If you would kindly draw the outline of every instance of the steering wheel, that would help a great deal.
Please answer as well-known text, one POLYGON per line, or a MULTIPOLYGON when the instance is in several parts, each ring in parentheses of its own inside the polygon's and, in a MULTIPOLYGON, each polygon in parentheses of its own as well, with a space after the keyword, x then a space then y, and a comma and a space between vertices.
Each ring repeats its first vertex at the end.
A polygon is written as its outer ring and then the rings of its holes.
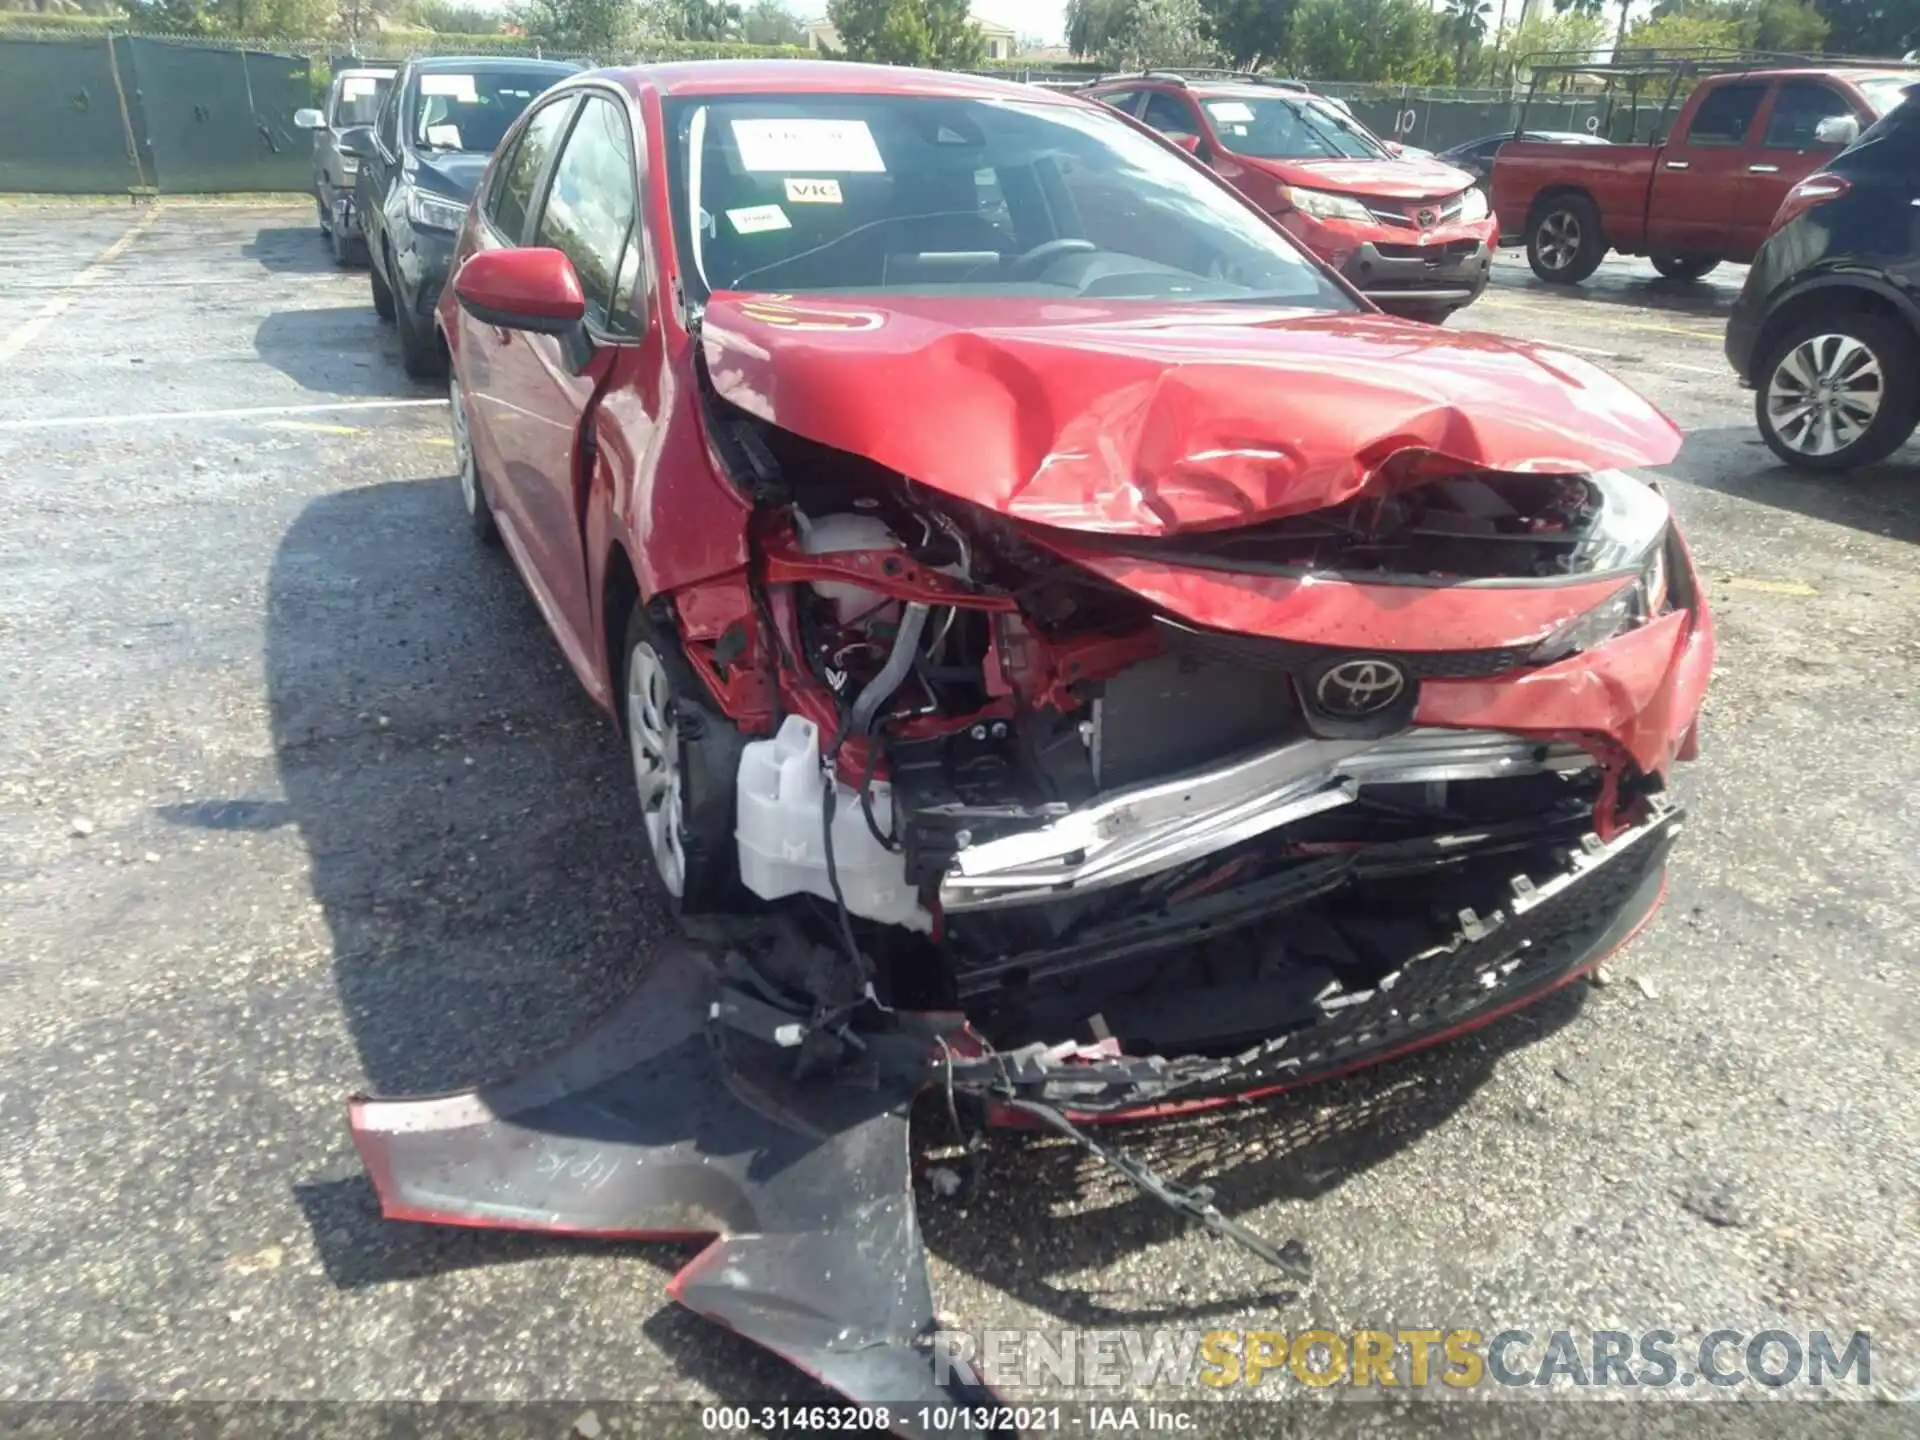
POLYGON ((1009 277, 1023 277, 1043 267, 1045 263, 1061 255, 1094 252, 1098 247, 1091 241, 1083 238, 1065 237, 1044 242, 1009 260, 1005 267, 1009 277))

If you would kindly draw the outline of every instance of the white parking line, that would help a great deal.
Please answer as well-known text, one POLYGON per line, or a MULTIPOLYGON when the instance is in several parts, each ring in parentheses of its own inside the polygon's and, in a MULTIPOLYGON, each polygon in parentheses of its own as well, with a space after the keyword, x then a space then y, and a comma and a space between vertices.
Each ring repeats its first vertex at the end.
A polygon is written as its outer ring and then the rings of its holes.
POLYGON ((106 425, 147 424, 254 418, 258 417, 417 408, 445 407, 448 403, 445 398, 401 399, 320 403, 305 405, 249 407, 192 411, 52 417, 9 420, 0 420, 0 433, 68 427, 94 427, 106 425))
POLYGON ((52 321, 72 306, 81 290, 94 283, 107 266, 120 256, 158 217, 161 208, 156 204, 130 226, 125 233, 59 289, 55 296, 0 341, 0 365, 10 362, 38 337, 52 321))

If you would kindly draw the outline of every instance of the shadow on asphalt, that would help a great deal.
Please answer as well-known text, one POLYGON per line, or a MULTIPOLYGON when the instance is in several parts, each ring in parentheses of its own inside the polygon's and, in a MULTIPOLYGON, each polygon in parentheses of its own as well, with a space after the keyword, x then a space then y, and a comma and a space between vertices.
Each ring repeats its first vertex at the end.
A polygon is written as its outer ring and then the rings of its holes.
POLYGON ((296 226, 263 226, 241 248, 241 257, 256 261, 266 270, 276 273, 331 273, 336 271, 330 246, 319 230, 316 216, 312 223, 296 226))
POLYGON ((328 395, 387 397, 444 393, 439 385, 422 385, 408 379, 401 368, 397 343, 366 300, 361 304, 320 309, 280 310, 268 313, 257 326, 253 344, 259 357, 306 389, 328 395))
POLYGON ((1713 427, 1690 431, 1679 459, 1668 468, 1688 484, 1869 533, 1920 544, 1920 440, 1911 441, 1886 462, 1849 473, 1821 474, 1793 469, 1779 462, 1752 425, 1741 427, 1713 427), (1734 463, 1711 463, 1703 458, 1725 447, 1736 447, 1741 459, 1734 463))
MULTIPOLYGON (((673 929, 657 895, 614 728, 580 691, 509 563, 470 540, 451 479, 372 484, 316 499, 292 522, 271 567, 265 661, 275 750, 286 809, 310 857, 313 890, 330 932, 338 997, 369 1088, 387 1094, 444 1091, 508 1073, 555 1051, 634 989, 646 958, 673 929)), ((1170 1175, 1211 1183, 1225 1212, 1242 1215, 1275 1200, 1310 1201, 1387 1158, 1459 1109, 1491 1074, 1501 1055, 1568 1021, 1580 1006, 1580 986, 1438 1050, 1255 1107, 1117 1132, 1127 1148, 1170 1175)), ((922 1227, 933 1253, 1067 1322, 1203 1315, 1276 1293, 1251 1266, 1248 1292, 1222 1303, 1122 1306, 1060 1278, 1172 1237, 1184 1223, 1075 1151, 1025 1134, 994 1138, 982 1187, 968 1209, 922 1196, 922 1227), (1055 1214, 1092 1196, 1090 1213, 1055 1214)), ((331 1281, 348 1289, 589 1249, 615 1262, 637 1258, 666 1278, 693 1253, 684 1245, 613 1243, 382 1221, 369 1182, 359 1176, 294 1186, 331 1281)), ((767 1399, 766 1362, 689 1314, 663 1310, 644 1328, 680 1368, 734 1399, 767 1399)), ((238 799, 169 818, 219 827, 285 819, 273 806, 238 799)), ((362 1077, 340 1075, 342 1097, 362 1077)), ((795 1395, 812 1393, 794 1371, 795 1395)))

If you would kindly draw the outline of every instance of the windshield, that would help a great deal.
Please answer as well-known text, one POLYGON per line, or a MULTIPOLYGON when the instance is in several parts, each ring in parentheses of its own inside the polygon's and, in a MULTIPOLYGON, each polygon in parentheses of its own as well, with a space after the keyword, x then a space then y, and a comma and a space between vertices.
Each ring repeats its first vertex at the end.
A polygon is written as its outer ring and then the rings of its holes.
POLYGON ((329 119, 332 128, 373 125, 380 104, 392 83, 392 76, 347 75, 343 77, 329 119))
POLYGON ((1218 136, 1229 151, 1254 158, 1285 159, 1351 158, 1356 159, 1387 159, 1392 157, 1376 139, 1338 110, 1311 96, 1214 98, 1201 101, 1218 136))
POLYGON ((1867 77, 1856 82, 1877 116, 1884 117, 1900 104, 1908 90, 1920 85, 1920 74, 1867 77))
POLYGON ((884 95, 790 95, 680 98, 667 103, 669 182, 683 282, 696 301, 710 291, 812 291, 1263 302, 1348 310, 1353 302, 1259 213, 1160 143, 1105 110, 1016 100, 884 95))
POLYGON ((410 133, 413 145, 432 150, 492 152, 513 122, 537 96, 560 77, 533 76, 523 71, 492 73, 479 71, 471 73, 426 73, 418 77, 410 133))

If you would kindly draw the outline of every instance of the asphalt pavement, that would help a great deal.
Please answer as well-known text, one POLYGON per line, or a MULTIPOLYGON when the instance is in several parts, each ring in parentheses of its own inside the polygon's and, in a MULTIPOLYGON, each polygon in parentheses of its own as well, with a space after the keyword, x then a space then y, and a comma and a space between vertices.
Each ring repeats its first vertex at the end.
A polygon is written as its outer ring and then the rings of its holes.
MULTIPOLYGON (((345 1131, 347 1093, 447 1090, 548 1053, 628 992, 673 932, 654 887, 616 736, 576 685, 509 565, 465 534, 440 392, 407 382, 359 271, 337 271, 301 208, 170 202, 150 213, 112 204, 0 205, 0 1178, 0 1399, 814 1399, 819 1392, 780 1363, 669 1304, 661 1290, 688 1247, 563 1241, 382 1222, 345 1131)), ((1721 646, 1664 914, 1603 975, 1468 1039, 1253 1110, 1129 1135, 1144 1159, 1214 1185, 1229 1214, 1314 1253, 1314 1281, 1288 1299, 1238 1251, 1192 1231, 1069 1148, 1025 1138, 996 1140, 982 1196, 922 1208, 942 1317, 962 1328, 1463 1327, 1872 1332, 1874 1396, 1920 1392, 1920 617, 1920 445, 1851 478, 1804 478, 1774 464, 1718 346, 1737 268, 1685 287, 1618 260, 1576 292, 1550 290, 1505 258, 1483 302, 1452 322, 1569 348, 1634 382, 1689 432, 1668 487, 1704 575, 1721 646)), ((1834 1434, 1897 1432, 1913 1410, 1802 1408, 1834 1434)), ((1608 1433, 1655 1425, 1646 1405, 1608 1433)))

